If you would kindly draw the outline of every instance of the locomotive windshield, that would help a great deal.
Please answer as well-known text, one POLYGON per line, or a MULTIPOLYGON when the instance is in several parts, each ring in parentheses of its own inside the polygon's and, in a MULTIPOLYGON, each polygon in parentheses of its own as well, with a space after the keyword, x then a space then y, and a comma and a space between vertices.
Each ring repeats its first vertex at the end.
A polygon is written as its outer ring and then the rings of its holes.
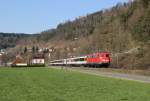
POLYGON ((75 61, 84 61, 86 59, 84 58, 79 58, 77 59, 73 60, 75 61))
POLYGON ((109 54, 106 54, 106 57, 109 57, 109 54))

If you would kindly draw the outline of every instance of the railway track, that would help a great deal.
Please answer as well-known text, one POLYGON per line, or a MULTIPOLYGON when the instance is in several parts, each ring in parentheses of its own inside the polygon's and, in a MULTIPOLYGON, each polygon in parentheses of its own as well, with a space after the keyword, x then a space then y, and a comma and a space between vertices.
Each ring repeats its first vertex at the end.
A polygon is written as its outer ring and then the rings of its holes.
POLYGON ((146 83, 150 83, 150 76, 139 75, 135 74, 121 73, 117 72, 113 72, 110 70, 107 71, 106 69, 94 68, 90 68, 76 67, 50 67, 52 68, 59 69, 63 69, 68 70, 75 71, 88 74, 100 76, 107 77, 115 78, 119 79, 123 79, 135 81, 146 83))

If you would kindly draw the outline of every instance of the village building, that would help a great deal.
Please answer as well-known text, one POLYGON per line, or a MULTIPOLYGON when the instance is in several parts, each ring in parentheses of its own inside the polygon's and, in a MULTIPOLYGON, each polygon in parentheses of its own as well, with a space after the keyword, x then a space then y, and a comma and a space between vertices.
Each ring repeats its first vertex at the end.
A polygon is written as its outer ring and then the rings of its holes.
POLYGON ((31 64, 34 65, 45 65, 45 58, 43 53, 36 53, 38 54, 34 54, 32 57, 31 64))
POLYGON ((18 54, 14 60, 13 59, 12 66, 17 67, 15 66, 20 67, 26 67, 27 65, 28 64, 24 62, 23 58, 19 55, 18 54))
POLYGON ((0 52, 1 55, 6 53, 6 50, 5 49, 1 49, 0 52))

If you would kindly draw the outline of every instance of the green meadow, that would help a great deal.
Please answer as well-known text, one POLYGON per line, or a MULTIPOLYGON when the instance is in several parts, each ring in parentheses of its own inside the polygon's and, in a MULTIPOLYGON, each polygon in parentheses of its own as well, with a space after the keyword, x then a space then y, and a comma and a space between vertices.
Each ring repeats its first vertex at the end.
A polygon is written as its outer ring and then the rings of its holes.
POLYGON ((0 68, 0 101, 150 101, 150 84, 137 82, 135 81, 124 80, 118 79, 108 78, 86 74, 84 74, 77 72, 61 69, 60 70, 47 68, 0 68))

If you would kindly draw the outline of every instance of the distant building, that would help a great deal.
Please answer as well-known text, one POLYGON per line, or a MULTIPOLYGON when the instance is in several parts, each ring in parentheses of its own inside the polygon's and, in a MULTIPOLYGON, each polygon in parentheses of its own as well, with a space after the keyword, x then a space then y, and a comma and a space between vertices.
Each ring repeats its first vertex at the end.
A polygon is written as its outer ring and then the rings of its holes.
POLYGON ((45 65, 45 59, 44 54, 40 53, 36 53, 38 54, 34 54, 32 58, 31 63, 33 65, 45 65))
POLYGON ((15 66, 20 67, 26 67, 27 65, 28 64, 24 62, 23 58, 19 55, 18 54, 14 60, 13 59, 12 66, 17 67, 15 66))
POLYGON ((0 52, 1 55, 6 53, 6 50, 5 49, 1 49, 0 52))

